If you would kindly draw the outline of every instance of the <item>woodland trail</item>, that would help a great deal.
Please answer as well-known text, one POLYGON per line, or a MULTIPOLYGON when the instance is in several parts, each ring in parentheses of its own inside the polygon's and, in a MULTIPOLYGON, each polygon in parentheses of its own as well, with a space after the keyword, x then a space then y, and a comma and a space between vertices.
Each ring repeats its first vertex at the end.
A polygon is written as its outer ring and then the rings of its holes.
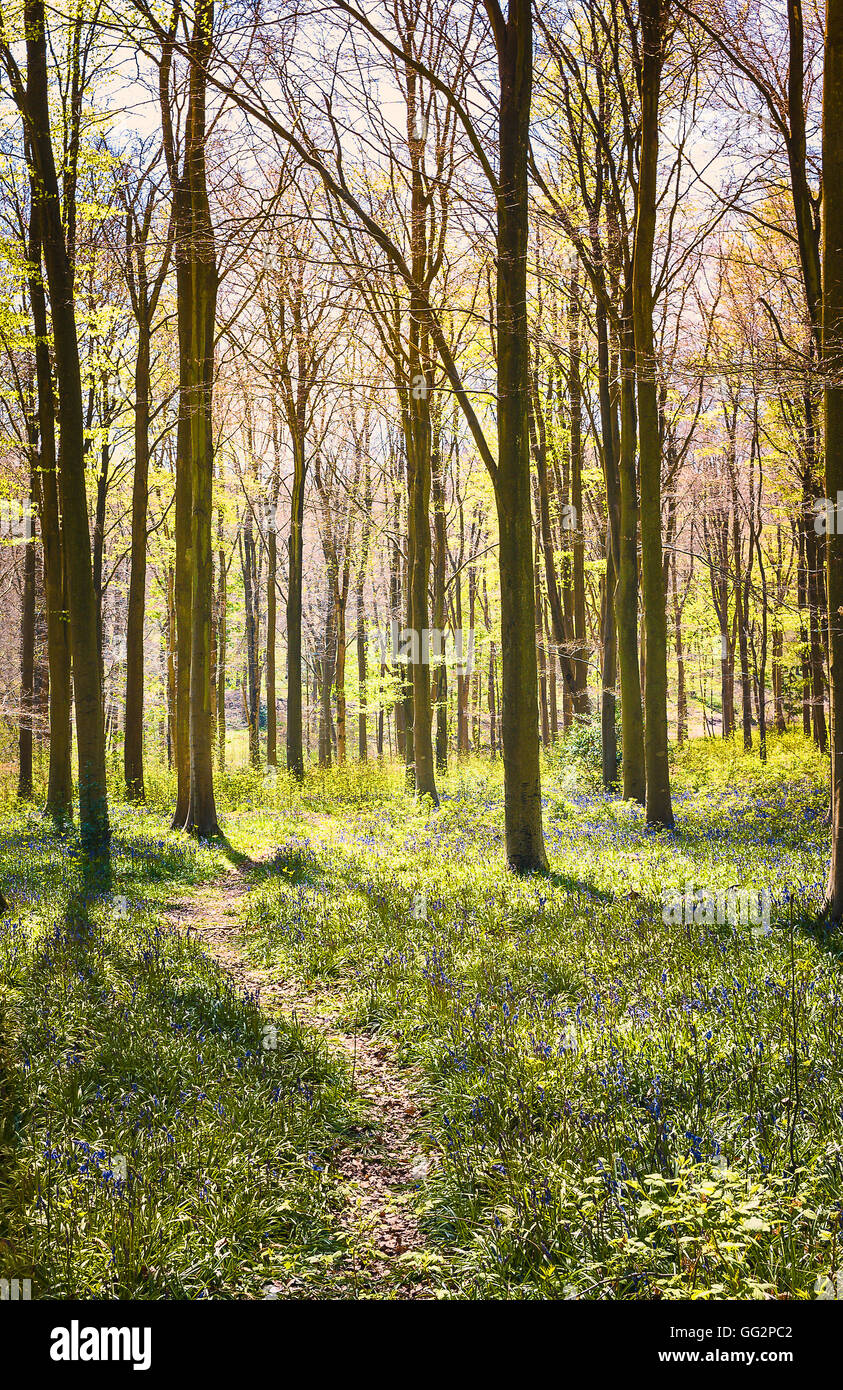
MULTIPOLYGON (((192 932, 239 989, 256 997, 270 1024, 280 1016, 320 1034, 329 1049, 344 1056, 350 1070, 350 1088, 363 1100, 370 1123, 352 1125, 343 1132, 330 1168, 339 1180, 343 1205, 339 1223, 348 1243, 349 1259, 336 1269, 337 1286, 331 1290, 333 1297, 391 1297, 416 1300, 434 1296, 421 1256, 428 1246, 411 1209, 413 1190, 427 1174, 429 1164, 416 1136, 424 1111, 410 1071, 396 1061, 389 1042, 348 1033, 339 1024, 335 998, 248 962, 239 948, 241 903, 256 883, 249 876, 270 861, 248 859, 214 882, 194 890, 189 897, 169 903, 168 918, 177 928, 192 932)), ((279 1280, 267 1288, 264 1298, 307 1296, 294 1281, 279 1280)))

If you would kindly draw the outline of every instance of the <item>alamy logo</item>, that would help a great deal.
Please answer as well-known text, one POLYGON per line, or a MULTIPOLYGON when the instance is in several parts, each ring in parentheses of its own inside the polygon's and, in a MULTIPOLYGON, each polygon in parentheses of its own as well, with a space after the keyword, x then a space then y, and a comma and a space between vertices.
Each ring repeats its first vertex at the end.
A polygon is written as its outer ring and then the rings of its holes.
POLYGON ((127 640, 125 636, 114 637, 103 645, 103 661, 105 666, 110 668, 127 660, 127 640))
POLYGON ((0 498, 0 538, 29 541, 33 539, 33 523, 31 506, 29 502, 22 502, 16 499, 0 498))
POLYGON ((381 658, 384 665, 390 658, 393 664, 428 665, 432 662, 453 664, 454 672, 460 676, 470 675, 474 669, 475 635, 473 630, 465 632, 457 627, 452 634, 438 629, 425 629, 420 632, 415 629, 401 628, 396 619, 392 621, 389 633, 378 633, 377 637, 381 658), (452 652, 448 652, 449 638, 452 638, 452 652))
POLYGON ((106 1327, 80 1326, 79 1320, 72 1320, 69 1327, 61 1326, 52 1329, 50 1355, 52 1361, 80 1361, 84 1362, 119 1361, 131 1363, 134 1370, 148 1370, 151 1363, 151 1327, 106 1327))
POLYGON ((843 492, 838 492, 836 502, 826 498, 817 498, 812 505, 814 513, 814 529, 817 535, 828 535, 843 534, 843 492))
POLYGON ((696 889, 689 881, 683 891, 666 889, 662 895, 662 919, 665 925, 715 925, 750 926, 752 936, 770 935, 771 930, 771 895, 768 889, 739 888, 735 886, 725 889, 712 890, 705 888, 696 889))
POLYGON ((0 1301, 31 1301, 31 1279, 4 1278, 0 1278, 0 1301))
POLYGON ((843 1271, 839 1271, 829 1276, 818 1276, 814 1286, 814 1290, 819 1300, 838 1300, 843 1299, 843 1271))

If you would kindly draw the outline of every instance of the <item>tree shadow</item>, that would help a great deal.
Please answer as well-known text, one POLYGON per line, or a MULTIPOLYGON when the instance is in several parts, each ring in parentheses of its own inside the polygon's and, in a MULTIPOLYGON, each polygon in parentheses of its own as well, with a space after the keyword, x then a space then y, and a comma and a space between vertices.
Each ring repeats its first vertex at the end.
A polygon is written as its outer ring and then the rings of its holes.
POLYGON ((91 916, 91 905, 111 898, 113 890, 113 866, 111 852, 106 852, 95 857, 86 855, 83 850, 80 860, 80 882, 77 888, 70 893, 63 916, 65 934, 69 940, 84 943, 93 937, 97 925, 91 916))
POLYGON ((567 893, 588 897, 591 901, 609 905, 617 900, 616 895, 596 886, 593 881, 577 878, 567 873, 562 873, 551 869, 547 873, 540 876, 542 880, 557 888, 561 888, 567 893))

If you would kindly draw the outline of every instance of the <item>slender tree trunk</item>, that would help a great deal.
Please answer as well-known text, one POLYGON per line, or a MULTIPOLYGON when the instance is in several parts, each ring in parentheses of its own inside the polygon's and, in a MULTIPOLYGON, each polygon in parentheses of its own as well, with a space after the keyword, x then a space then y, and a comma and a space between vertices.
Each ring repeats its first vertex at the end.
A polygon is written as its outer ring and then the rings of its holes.
MULTIPOLYGON (((812 496, 807 496, 803 506, 805 538, 805 548, 809 629, 808 664, 810 675, 810 690, 813 738, 821 752, 827 751, 828 740, 825 710, 824 647, 822 635, 821 570, 821 552, 820 539, 813 526, 812 496)), ((813 483, 806 479, 806 492, 813 492, 813 483)))
MULTIPOLYGON (((177 779, 176 803, 172 823, 174 830, 183 828, 187 819, 190 796, 190 665, 191 643, 191 580, 192 562, 191 539, 191 497, 189 388, 186 357, 182 353, 179 416, 177 428, 175 500, 175 555, 174 588, 176 624, 176 680, 175 759, 177 779)), ((186 272, 180 268, 177 272, 180 331, 183 319, 188 317, 188 289, 182 291, 186 272)))
MULTIPOLYGON (((400 519, 400 508, 396 489, 393 514, 393 534, 395 538, 392 543, 390 555, 390 644, 392 641, 393 625, 402 626, 402 618, 401 553, 398 539, 400 519)), ((392 674, 399 684, 399 691, 395 706, 395 728, 397 752, 400 759, 406 761, 405 701, 403 684, 404 678, 403 667, 392 659, 391 664, 392 674)))
POLYGON ((287 626, 287 718, 286 749, 288 770, 297 781, 304 781, 304 767, 302 708, 302 608, 304 496, 306 466, 303 428, 293 436, 294 468, 291 507, 291 525, 289 545, 289 575, 286 610, 287 626))
MULTIPOLYGON (((142 321, 138 326, 138 345, 135 370, 134 439, 134 465, 130 569, 126 639, 126 697, 124 753, 124 774, 128 801, 141 802, 145 799, 143 757, 144 672, 143 667, 147 545, 150 385, 150 350, 148 326, 142 321)), ((139 288, 145 301, 145 288, 141 282, 139 288)))
POLYGON ((346 599, 344 595, 335 605, 336 619, 336 653, 335 674, 336 704, 337 760, 339 765, 345 764, 347 757, 347 705, 345 691, 345 679, 347 648, 346 625, 346 599))
POLYGON ((799 615, 800 656, 803 734, 810 739, 812 731, 812 670, 806 613, 808 602, 808 581, 807 572, 805 526, 804 522, 799 525, 798 539, 797 600, 799 615))
POLYGON ((636 477, 635 355, 630 341, 628 303, 625 308, 624 338, 620 347, 620 386, 619 513, 620 530, 615 595, 615 605, 621 697, 622 762, 623 796, 644 805, 646 798, 646 777, 643 716, 638 645, 638 504, 636 477))
POLYGON ((245 640, 247 683, 246 708, 250 765, 256 769, 260 764, 259 731, 260 701, 260 687, 258 654, 259 626, 257 607, 257 589, 255 567, 255 546, 251 512, 247 506, 244 522, 241 533, 241 563, 244 587, 245 640))
POLYGON ((588 694, 588 652, 585 645, 586 631, 585 598, 585 541, 583 523, 582 469, 583 465, 580 318, 580 287, 577 269, 572 272, 570 288, 569 351, 570 455, 571 469, 571 501, 574 524, 572 543, 572 622, 575 645, 573 656, 574 689, 571 695, 576 716, 587 717, 591 714, 588 694))
POLYGON ((677 743, 681 745, 688 738, 688 719, 685 656, 682 629, 682 610, 677 591, 675 565, 674 561, 673 574, 673 602, 674 634, 677 665, 677 743))
MULTIPOLYGON (((732 506, 733 550, 735 569, 735 604, 741 679, 741 694, 743 745, 745 751, 752 751, 752 729, 751 686, 749 665, 748 632, 749 617, 744 600, 744 579, 742 565, 742 550, 740 534, 739 507, 735 472, 732 472, 732 506)), ((747 559, 747 569, 751 569, 751 552, 747 559)), ((753 543, 750 536, 750 550, 753 543)))
POLYGON ((364 600, 364 594, 369 555, 372 502, 369 459, 367 454, 365 465, 364 518, 362 531, 360 560, 357 572, 355 595, 356 615, 356 637, 358 692, 358 757, 361 762, 366 762, 368 757, 368 701, 367 688, 368 678, 364 600))
POLYGON ((673 828, 668 757, 667 702, 667 636, 661 528, 661 436, 658 407, 653 328, 652 263, 656 219, 660 92, 665 21, 668 7, 666 0, 640 0, 642 59, 642 87, 641 148, 633 279, 633 308, 639 426, 641 509, 642 579, 646 644, 645 704, 646 822, 673 828))
POLYGON ((190 50, 190 97, 187 121, 185 170, 190 211, 191 330, 189 367, 190 403, 191 554, 192 558, 190 677, 190 802, 185 827, 204 839, 218 832, 213 783, 213 753, 211 689, 211 615, 213 582, 212 517, 214 467, 212 405, 217 287, 218 283, 214 237, 208 198, 205 152, 206 67, 211 50, 214 19, 214 0, 197 0, 190 50))
POLYGON ((768 640, 767 595, 766 571, 764 567, 758 534, 755 536, 761 583, 761 629, 760 652, 758 667, 758 705, 759 753, 761 762, 766 764, 767 758, 766 690, 766 671, 768 640))
POLYGON ((614 559, 610 540, 607 536, 606 574, 604 586, 602 622, 601 767, 603 787, 607 790, 615 789, 618 781, 618 758, 616 712, 617 656, 617 639, 613 596, 615 585, 614 559))
MULTIPOLYGON (((606 790, 614 789, 618 782, 618 758, 616 712, 618 667, 618 639, 616 618, 617 556, 620 545, 620 481, 618 469, 618 429, 616 412, 612 397, 607 316, 602 296, 598 296, 596 306, 596 321, 602 462, 607 501, 606 566, 602 610, 601 751, 602 782, 606 790)), ((599 255, 601 249, 596 226, 591 241, 599 255)))
MULTIPOLYGON (((555 744, 558 738, 558 700, 556 667, 557 663, 557 652, 553 641, 549 615, 545 611, 545 630, 547 641, 547 670, 549 705, 549 719, 551 743, 555 744)), ((492 656, 490 650, 489 683, 489 691, 493 691, 493 665, 492 656)), ((490 704, 490 715, 494 705, 490 704)))
POLYGON ((274 517, 268 531, 267 595, 266 650, 267 725, 267 741, 266 758, 268 766, 277 766, 276 664, 275 657, 276 633, 277 619, 276 615, 277 537, 274 517))
POLYGON ((71 814, 73 797, 71 751, 71 670, 66 576, 59 509, 56 457, 55 406, 49 350, 45 292, 41 274, 41 250, 37 202, 33 197, 28 256, 31 269, 29 287, 34 329, 40 447, 39 468, 36 476, 42 537, 49 676, 49 767, 46 812, 60 821, 71 814))
MULTIPOLYGON (((110 479, 110 451, 108 439, 108 428, 102 430, 102 439, 100 451, 100 464, 96 481, 96 496, 92 544, 92 569, 96 608, 96 618, 101 691, 104 692, 103 637, 103 574, 107 499, 110 479)), ((107 414, 107 409, 104 392, 103 407, 103 419, 107 414)))
POLYGON ((496 647, 495 642, 491 640, 489 655, 488 684, 488 698, 490 718, 490 752, 492 760, 496 759, 497 749, 497 729, 496 725, 497 711, 495 674, 496 670, 496 647))
POLYGON ((36 609, 36 562, 34 512, 35 490, 34 472, 35 462, 34 455, 31 463, 30 504, 31 524, 27 527, 26 543, 24 547, 23 565, 24 569, 20 633, 21 644, 18 797, 22 800, 31 800, 33 795, 33 730, 35 710, 34 692, 36 609))
MULTIPOLYGON (((436 631, 441 634, 444 644, 447 558, 447 524, 441 451, 438 436, 432 459, 432 487, 434 523, 433 623, 436 631)), ((435 747, 436 770, 443 774, 448 769, 448 672, 444 652, 434 669, 433 699, 435 703, 435 720, 436 724, 435 747)))
POLYGON ((537 661, 541 738, 542 746, 548 747, 550 740, 549 714, 547 684, 547 667, 542 614, 543 606, 540 582, 539 553, 539 542, 537 536, 534 567, 537 661))
POLYGON ((336 589, 333 576, 329 574, 325 602, 325 621, 322 657, 317 661, 318 673, 319 722, 319 767, 326 768, 332 767, 333 733, 333 721, 331 695, 335 679, 337 647, 337 614, 334 601, 336 589))
POLYGON ((218 622, 217 692, 216 703, 217 727, 217 745, 220 770, 224 770, 226 763, 226 747, 227 733, 225 700, 226 690, 227 626, 227 576, 224 544, 223 515, 221 506, 217 513, 217 534, 218 596, 217 600, 218 622))
MULTIPOLYGON (((843 486, 843 267, 843 0, 827 0, 823 100, 823 298, 822 337, 824 374, 825 478, 826 497, 836 499, 843 486)), ((843 917, 843 676, 843 537, 835 528, 827 538, 831 721, 831 858, 826 902, 832 921, 839 924, 843 917)))
POLYGON ((60 442, 58 472, 70 613, 70 630, 76 721, 81 839, 87 854, 96 859, 107 854, 110 837, 105 766, 105 740, 98 651, 97 611, 94 587, 85 476, 85 450, 81 377, 75 312, 73 268, 67 250, 51 135, 44 0, 26 0, 27 83, 25 104, 29 122, 29 142, 35 193, 50 295, 59 405, 60 442))
POLYGON ((367 700, 367 685, 368 677, 362 585, 356 593, 356 619, 357 623, 356 642, 358 686, 358 757, 361 763, 366 762, 368 757, 367 700))

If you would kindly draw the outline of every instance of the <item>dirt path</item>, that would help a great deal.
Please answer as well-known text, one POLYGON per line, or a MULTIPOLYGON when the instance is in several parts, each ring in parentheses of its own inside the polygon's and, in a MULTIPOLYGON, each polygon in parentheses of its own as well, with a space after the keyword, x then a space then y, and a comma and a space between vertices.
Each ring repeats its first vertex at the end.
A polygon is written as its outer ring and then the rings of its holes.
MULTIPOLYGON (((359 1294, 366 1291, 410 1299, 431 1297, 430 1283, 419 1268, 426 1243, 410 1207, 413 1189, 427 1174, 428 1162, 415 1136, 423 1110, 407 1068, 398 1064, 388 1043, 350 1034, 339 1027, 331 997, 247 963, 239 948, 241 902, 254 885, 248 874, 259 865, 249 860, 214 883, 196 889, 189 898, 170 903, 168 915, 178 928, 193 931, 238 987, 257 996, 270 1018, 280 1014, 322 1034, 331 1049, 344 1055, 350 1065, 352 1086, 365 1103, 372 1124, 349 1131, 333 1163, 345 1202, 340 1221, 351 1249, 346 1292, 359 1294)), ((295 1296, 296 1288, 278 1282, 266 1294, 267 1298, 295 1296)))

